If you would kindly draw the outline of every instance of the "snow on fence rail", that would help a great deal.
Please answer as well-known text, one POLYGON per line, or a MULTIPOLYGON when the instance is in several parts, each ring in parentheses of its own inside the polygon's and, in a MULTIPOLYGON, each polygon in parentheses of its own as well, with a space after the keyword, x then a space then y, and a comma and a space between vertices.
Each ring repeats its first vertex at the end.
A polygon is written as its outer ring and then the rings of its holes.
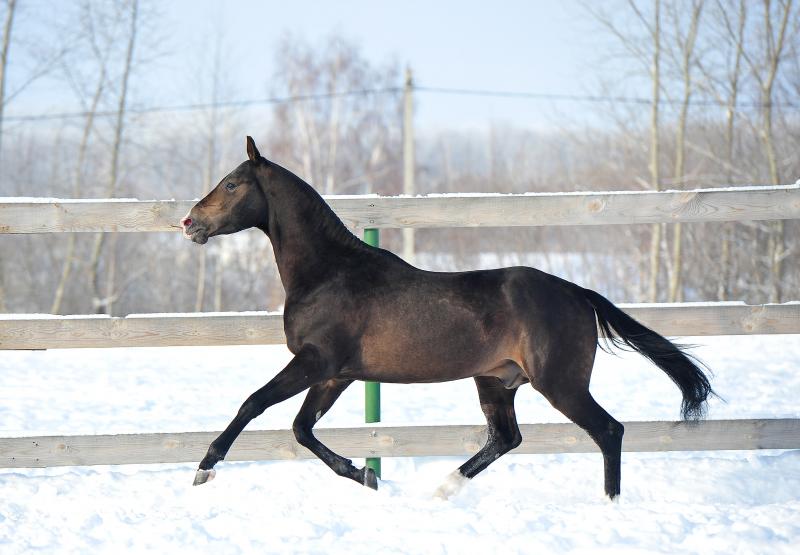
MULTIPOLYGON (((64 348, 135 347, 279 344, 285 343, 281 314, 257 313, 234 313, 135 315, 124 317, 63 317, 47 315, 0 315, 0 350, 64 348)), ((734 303, 623 304, 619 305, 635 318, 664 335, 681 336, 789 334, 800 333, 800 302, 779 304, 751 305, 734 303)))
MULTIPOLYGON (((397 196, 331 196, 326 199, 345 224, 355 228, 397 228, 486 227, 625 224, 795 219, 800 217, 800 184, 769 187, 754 187, 653 192, 647 191, 513 194, 462 194, 409 197, 397 196)), ((101 231, 137 232, 150 231, 178 231, 178 222, 197 201, 142 201, 134 199, 87 200, 75 199, 0 198, 0 233, 96 232, 101 231)))
MULTIPOLYGON (((28 468, 83 465, 176 463, 195 462, 203 457, 209 444, 220 432, 177 433, 0 438, 0 468, 28 468)), ((658 421, 625 423, 623 450, 630 452, 786 449, 800 448, 800 419, 743 420, 713 420, 696 423, 658 421)), ((482 425, 452 425, 448 426, 361 427, 357 428, 316 428, 315 435, 333 450, 347 457, 454 456, 475 454, 486 440, 486 428, 482 425)), ((520 424, 523 441, 512 453, 522 454, 599 452, 597 447, 585 432, 571 424, 520 424)), ((297 444, 290 430, 243 431, 224 460, 237 461, 301 459, 314 457, 308 450, 297 444)))

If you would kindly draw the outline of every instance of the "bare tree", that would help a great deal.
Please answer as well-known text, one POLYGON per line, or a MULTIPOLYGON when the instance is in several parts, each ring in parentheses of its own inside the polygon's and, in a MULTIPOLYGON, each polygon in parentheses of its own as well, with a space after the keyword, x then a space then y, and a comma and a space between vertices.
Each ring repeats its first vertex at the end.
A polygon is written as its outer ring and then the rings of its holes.
MULTIPOLYGON (((743 180, 781 183, 797 156, 785 139, 795 136, 796 118, 784 116, 779 106, 791 78, 785 74, 800 23, 793 0, 763 1, 764 23, 754 28, 746 0, 716 0, 712 21, 717 26, 710 31, 706 16, 700 26, 700 14, 708 11, 700 0, 660 5, 658 0, 646 4, 623 0, 614 8, 599 8, 595 3, 586 7, 640 66, 634 77, 642 80, 647 59, 647 75, 651 87, 649 187, 660 189, 662 178, 657 165, 673 147, 673 180, 685 184, 690 178, 734 184, 743 180), (715 117, 713 110, 697 111, 698 117, 693 117, 690 107, 698 94, 706 94, 703 102, 718 103, 724 108, 724 121, 715 117), (749 107, 739 100, 749 93, 748 85, 755 82, 759 118, 751 119, 749 107), (757 176, 747 165, 763 159, 767 180, 757 176), (664 106, 675 106, 674 121, 662 122, 664 106), (674 129, 674 140, 664 141, 666 129, 674 129), (655 25, 659 15, 667 15, 660 25, 655 25), (698 88, 698 70, 703 88, 698 88), (669 25, 670 18, 681 26, 669 25), (670 27, 678 29, 679 33, 670 33, 670 27), (764 157, 751 154, 761 150, 764 157)), ((665 273, 658 267, 665 263, 669 300, 680 300, 687 289, 681 285, 688 272, 697 272, 695 265, 689 270, 689 255, 723 266, 714 278, 715 287, 693 285, 692 289, 729 298, 735 291, 751 300, 766 291, 772 301, 780 300, 786 280, 784 262, 793 252, 794 243, 789 247, 784 222, 723 225, 723 231, 709 241, 702 226, 675 226, 670 244, 663 235, 664 226, 651 227, 649 300, 656 301, 658 280, 665 273), (734 249, 733 238, 752 238, 751 252, 764 253, 768 263, 761 265, 734 249), (691 255, 684 252, 687 241, 692 241, 691 255)), ((634 123, 619 127, 636 140, 644 139, 634 123)), ((633 122, 642 121, 633 114, 633 122)))
MULTIPOLYGON (((5 103, 5 93, 6 71, 11 40, 11 35, 16 5, 16 0, 6 0, 6 11, 2 37, 0 37, 0 76, 0 167, 2 167, 2 141, 3 119, 3 111, 5 103)), ((0 277, 0 312, 5 312, 5 297, 2 277, 0 277)), ((6 275, 0 261, 0 276, 6 275)))
MULTIPOLYGON (((6 11, 2 37, 0 37, 0 134, 0 163, 2 160, 2 133, 4 108, 6 101, 6 72, 11 41, 11 36, 16 6, 16 0, 6 0, 6 11)), ((0 302, 2 302, 2 297, 0 297, 0 302)))
POLYGON ((398 162, 400 138, 399 127, 401 108, 399 87, 399 70, 395 64, 377 68, 365 59, 357 47, 339 37, 331 37, 317 50, 297 38, 285 37, 277 51, 277 69, 274 80, 283 94, 296 97, 316 96, 318 98, 283 104, 276 107, 274 131, 269 149, 327 195, 336 192, 367 192, 377 183, 394 183, 394 189, 399 189, 400 166, 398 162), (370 94, 368 90, 383 90, 384 94, 370 94), (397 94, 386 94, 386 90, 397 88, 397 94))
MULTIPOLYGON (((657 191, 661 190, 662 182, 660 171, 661 143, 660 138, 660 111, 662 88, 662 57, 661 0, 652 0, 652 14, 647 13, 633 0, 626 0, 628 9, 625 14, 627 19, 621 23, 614 20, 619 11, 603 11, 596 3, 584 2, 584 9, 609 32, 617 39, 628 55, 638 62, 643 71, 647 72, 651 93, 649 131, 649 162, 648 167, 649 181, 646 185, 657 191), (629 25, 631 16, 638 26, 634 32, 629 25), (644 29, 644 36, 639 35, 639 29, 644 29)), ((658 299, 658 280, 660 273, 660 254, 664 224, 651 224, 649 255, 649 276, 647 290, 647 300, 655 303, 658 299)))
MULTIPOLYGON (((793 12, 792 0, 777 1, 777 13, 773 13, 771 0, 763 0, 763 59, 759 60, 751 53, 744 51, 744 58, 759 86, 761 110, 760 126, 759 130, 766 158, 770 184, 781 184, 781 177, 774 143, 773 128, 774 108, 774 88, 785 50, 787 25, 793 12)), ((784 221, 773 222, 768 240, 768 256, 771 272, 771 284, 770 301, 780 302, 782 295, 781 284, 783 260, 785 255, 784 230, 784 221)))
MULTIPOLYGON (((123 72, 120 83, 120 92, 116 114, 108 184, 105 193, 105 197, 113 197, 116 192, 118 179, 120 154, 124 125, 129 81, 137 32, 138 0, 130 0, 129 31, 123 72)), ((101 293, 99 278, 99 263, 105 240, 106 234, 98 233, 95 238, 88 269, 90 286, 93 296, 92 303, 96 313, 105 313, 110 314, 117 294, 114 290, 116 256, 114 247, 117 239, 117 233, 112 233, 110 253, 108 264, 105 294, 101 293)))
MULTIPOLYGON (((697 66, 703 78, 700 87, 725 108, 723 151, 722 155, 706 154, 722 167, 723 183, 727 185, 734 185, 735 177, 740 171, 734 157, 735 135, 739 99, 741 90, 743 57, 747 19, 747 0, 716 0, 710 18, 711 28, 716 30, 711 39, 724 54, 719 62, 721 69, 711 67, 701 59, 697 59, 697 66)), ((729 300, 731 293, 731 283, 732 261, 731 244, 736 227, 733 223, 725 223, 720 235, 719 270, 716 292, 718 300, 729 300)))
MULTIPOLYGON (((74 87, 84 107, 86 115, 77 154, 77 159, 73 178, 72 197, 77 199, 81 197, 87 151, 99 104, 105 89, 107 78, 107 60, 110 49, 102 46, 98 43, 99 39, 96 32, 92 4, 87 2, 82 5, 82 16, 81 20, 85 28, 86 38, 98 71, 96 81, 89 105, 85 105, 82 88, 78 86, 74 87)), ((55 315, 60 312, 65 290, 70 279, 75 256, 77 238, 76 234, 70 234, 65 255, 62 264, 62 269, 51 307, 50 312, 55 315)), ((76 82, 71 65, 66 65, 65 71, 71 84, 76 82)))
MULTIPOLYGON (((688 26, 685 35, 681 33, 681 16, 675 9, 677 5, 673 3, 672 18, 679 59, 679 66, 683 88, 680 104, 680 112, 677 121, 673 183, 683 183, 685 175, 685 141, 688 111, 693 88, 692 78, 694 63, 694 53, 700 19, 703 8, 703 0, 692 0, 688 26)), ((675 223, 673 229, 672 271, 669 283, 669 302, 682 301, 682 223, 675 223)))
MULTIPOLYGON (((651 72, 652 88, 650 155, 651 186, 656 191, 660 190, 661 186, 659 167, 660 144, 659 139, 659 112, 661 81, 661 33, 660 0, 654 0, 654 11, 652 28, 647 24, 644 18, 631 0, 630 4, 641 20, 649 27, 652 40, 652 61, 651 72)), ((650 262, 650 280, 648 290, 648 297, 650 302, 656 302, 658 282, 662 228, 661 224, 652 224, 651 229, 650 262)))
MULTIPOLYGON (((203 197, 210 191, 216 170, 216 138, 218 131, 219 108, 218 107, 221 76, 221 47, 222 39, 220 34, 216 34, 211 74, 210 107, 206 116, 207 121, 206 142, 206 161, 204 177, 203 197)), ((207 249, 201 249, 198 266, 194 310, 198 312, 202 311, 205 297, 206 268, 207 264, 207 249)), ((217 264, 216 274, 221 274, 222 270, 221 265, 217 264)), ((215 278, 215 289, 217 280, 215 278)), ((215 290, 215 301, 217 297, 215 290)), ((216 306, 214 310, 219 310, 216 306)))

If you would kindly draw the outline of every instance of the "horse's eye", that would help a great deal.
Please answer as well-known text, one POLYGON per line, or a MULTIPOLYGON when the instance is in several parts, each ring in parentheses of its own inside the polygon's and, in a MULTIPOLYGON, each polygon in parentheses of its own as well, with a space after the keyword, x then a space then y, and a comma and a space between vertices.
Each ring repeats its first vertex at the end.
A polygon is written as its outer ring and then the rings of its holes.
POLYGON ((237 186, 237 184, 233 182, 230 182, 226 183, 226 189, 229 191, 233 191, 237 186))

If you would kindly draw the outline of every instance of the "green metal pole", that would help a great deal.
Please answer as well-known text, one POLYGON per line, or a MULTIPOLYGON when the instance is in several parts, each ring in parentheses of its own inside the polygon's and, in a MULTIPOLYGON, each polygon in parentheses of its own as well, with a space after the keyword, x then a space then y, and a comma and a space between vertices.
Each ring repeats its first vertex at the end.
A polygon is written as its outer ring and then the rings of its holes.
MULTIPOLYGON (((380 383, 367 381, 365 384, 365 423, 372 423, 380 421, 380 383)), ((379 246, 379 229, 368 228, 364 230, 364 242, 375 247, 379 246)), ((377 477, 381 477, 381 458, 366 458, 366 465, 375 471, 377 477)))

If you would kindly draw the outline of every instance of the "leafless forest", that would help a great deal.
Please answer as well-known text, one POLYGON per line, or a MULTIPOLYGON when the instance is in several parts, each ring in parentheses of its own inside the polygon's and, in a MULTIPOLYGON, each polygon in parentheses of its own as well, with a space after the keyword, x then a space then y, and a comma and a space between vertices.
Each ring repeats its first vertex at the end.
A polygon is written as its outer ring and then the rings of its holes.
MULTIPOLYGON (((141 0, 75 1, 53 27, 36 25, 23 0, 0 0, 0 196, 87 198, 191 199, 199 197, 244 158, 244 136, 253 134, 265 155, 310 181, 322 194, 401 193, 403 184, 403 73, 401 62, 374 62, 345 35, 310 43, 287 35, 275 53, 276 73, 264 77, 266 102, 242 102, 224 70, 228 54, 224 34, 211 42, 204 62, 196 69, 196 97, 155 109, 136 97, 159 83, 148 82, 148 68, 162 56, 157 3, 141 0), (34 82, 44 79, 80 100, 81 111, 43 119, 14 109, 34 82), (23 51, 40 61, 12 80, 4 69, 23 51)), ((541 133, 502 122, 488 124, 484 131, 415 130, 417 193, 683 189, 703 187, 788 184, 800 179, 800 10, 796 1, 694 0, 631 2, 585 2, 585 13, 599 35, 613 38, 616 49, 597 62, 628 69, 623 75, 610 72, 593 97, 573 102, 591 102, 598 116, 589 124, 566 117, 562 129, 541 133)), ((531 263, 609 295, 615 301, 740 300, 755 303, 800 300, 800 222, 585 227, 421 230, 415 234, 418 264, 433 269, 465 269, 498 264, 531 263)), ((58 314, 213 311, 279 309, 283 300, 268 240, 255 230, 197 247, 175 233, 0 235, 0 311, 58 314)), ((383 231, 382 245, 400 253, 400 231, 383 231)), ((413 102, 424 103, 429 92, 419 83, 413 102)))

